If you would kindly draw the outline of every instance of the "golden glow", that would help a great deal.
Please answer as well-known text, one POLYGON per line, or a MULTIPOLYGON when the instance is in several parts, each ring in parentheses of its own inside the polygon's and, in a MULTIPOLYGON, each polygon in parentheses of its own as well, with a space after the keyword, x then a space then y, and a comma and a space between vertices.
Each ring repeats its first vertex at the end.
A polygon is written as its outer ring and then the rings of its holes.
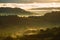
POLYGON ((19 17, 29 17, 29 15, 16 15, 19 17))
POLYGON ((24 3, 26 4, 18 3, 0 3, 0 7, 10 7, 15 8, 13 7, 21 8, 26 10, 32 8, 38 8, 51 7, 60 7, 60 3, 53 3, 55 2, 49 3, 37 3, 33 2, 35 3, 24 3))

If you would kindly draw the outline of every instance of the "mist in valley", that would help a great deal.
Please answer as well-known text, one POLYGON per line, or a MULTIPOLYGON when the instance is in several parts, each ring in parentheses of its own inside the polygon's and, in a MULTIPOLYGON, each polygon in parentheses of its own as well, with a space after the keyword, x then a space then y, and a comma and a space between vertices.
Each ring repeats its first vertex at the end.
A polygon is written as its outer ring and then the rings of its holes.
POLYGON ((0 39, 3 40, 52 40, 60 39, 58 35, 60 35, 59 32, 60 34, 60 29, 59 31, 60 27, 60 11, 38 11, 40 12, 36 11, 38 12, 37 14, 35 10, 35 12, 26 11, 22 9, 18 8, 8 8, 10 7, 6 8, 8 7, 4 8, 3 7, 1 8, 0 9, 0 39), (9 10, 9 11, 8 12, 8 10, 9 10), (3 13, 3 11, 4 11, 4 12, 3 13), (18 17, 18 15, 19 15, 19 16, 18 17), (56 39, 55 38, 56 36, 56 39))

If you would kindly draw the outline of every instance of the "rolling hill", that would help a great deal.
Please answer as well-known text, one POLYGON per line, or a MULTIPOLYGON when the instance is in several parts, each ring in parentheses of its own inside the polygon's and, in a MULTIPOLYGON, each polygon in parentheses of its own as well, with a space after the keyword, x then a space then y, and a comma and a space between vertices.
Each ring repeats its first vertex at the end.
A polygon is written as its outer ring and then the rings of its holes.
POLYGON ((0 7, 0 15, 32 15, 32 13, 24 10, 20 8, 16 8, 4 7, 0 7))

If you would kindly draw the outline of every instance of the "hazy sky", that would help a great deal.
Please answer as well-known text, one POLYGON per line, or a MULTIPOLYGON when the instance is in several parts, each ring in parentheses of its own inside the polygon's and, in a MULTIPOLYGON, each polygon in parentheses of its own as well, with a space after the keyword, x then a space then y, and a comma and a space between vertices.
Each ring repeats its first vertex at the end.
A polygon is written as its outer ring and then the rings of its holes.
POLYGON ((43 2, 60 2, 60 0, 0 0, 0 3, 7 3, 5 2, 10 3, 27 3, 36 2, 40 2, 38 3, 43 2))

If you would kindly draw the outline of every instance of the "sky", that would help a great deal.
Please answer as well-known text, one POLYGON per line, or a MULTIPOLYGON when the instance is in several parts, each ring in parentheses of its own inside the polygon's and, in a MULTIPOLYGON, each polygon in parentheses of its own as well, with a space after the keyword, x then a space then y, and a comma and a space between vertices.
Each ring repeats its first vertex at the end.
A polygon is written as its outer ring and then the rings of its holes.
POLYGON ((0 3, 28 3, 39 2, 39 3, 44 2, 60 2, 60 0, 0 0, 0 3))

